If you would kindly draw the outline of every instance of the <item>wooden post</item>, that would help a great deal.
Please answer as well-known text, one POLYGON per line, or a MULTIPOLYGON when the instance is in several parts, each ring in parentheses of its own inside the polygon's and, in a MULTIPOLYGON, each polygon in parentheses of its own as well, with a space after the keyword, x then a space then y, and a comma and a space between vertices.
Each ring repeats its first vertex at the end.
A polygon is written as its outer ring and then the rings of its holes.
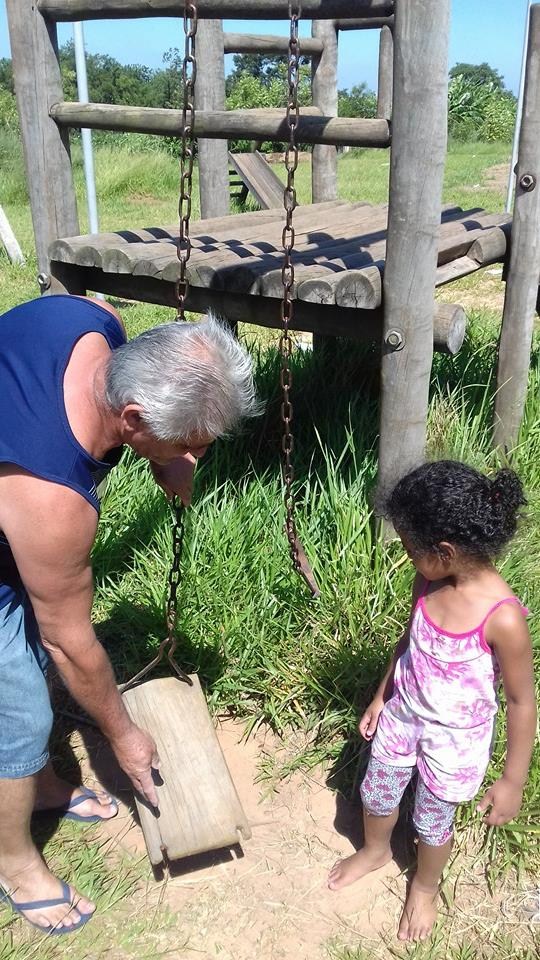
POLYGON ((512 449, 517 441, 526 397, 533 327, 540 277, 540 3, 530 7, 530 19, 523 110, 519 141, 516 185, 510 247, 510 259, 506 279, 506 289, 499 352, 494 422, 494 445, 507 451, 512 449))
POLYGON ((394 484, 402 475, 422 462, 424 456, 429 385, 433 350, 434 297, 443 177, 446 154, 447 126, 447 68, 450 0, 396 0, 394 34, 395 51, 393 96, 394 116, 392 141, 387 252, 384 279, 384 311, 381 388, 379 483, 385 489, 394 484))
MULTIPOLYGON (((195 86, 196 110, 211 111, 225 109, 225 86, 223 32, 221 20, 202 20, 198 26, 196 40, 197 74, 195 86)), ((228 145, 226 140, 216 142, 202 138, 198 141, 199 182, 201 218, 223 216, 229 214, 228 145)))
POLYGON ((11 262, 18 265, 24 266, 26 261, 7 217, 0 205, 0 239, 11 262))
MULTIPOLYGON (((338 34, 333 21, 324 20, 312 22, 312 35, 323 42, 323 50, 321 56, 312 56, 312 95, 313 105, 319 108, 324 116, 337 117, 338 111, 337 82, 338 47, 338 34)), ((316 203, 337 199, 337 148, 333 145, 318 144, 313 146, 312 157, 312 202, 316 203)))
POLYGON ((391 28, 388 26, 383 26, 380 33, 378 75, 377 106, 377 117, 390 120, 392 116, 392 97, 393 75, 393 37, 391 28))
POLYGON ((7 8, 15 85, 21 128, 27 180, 30 199, 39 271, 48 272, 47 250, 50 242, 59 237, 79 234, 76 200, 71 165, 68 130, 59 128, 49 116, 49 108, 63 97, 57 45, 56 26, 43 17, 33 0, 7 0, 7 8))

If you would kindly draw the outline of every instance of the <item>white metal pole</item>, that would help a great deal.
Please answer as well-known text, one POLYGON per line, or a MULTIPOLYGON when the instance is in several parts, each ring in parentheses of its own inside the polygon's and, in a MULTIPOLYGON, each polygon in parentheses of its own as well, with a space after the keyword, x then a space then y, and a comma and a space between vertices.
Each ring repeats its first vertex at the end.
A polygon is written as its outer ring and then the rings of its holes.
MULTIPOLYGON (((81 129, 84 167, 90 232, 95 233, 99 232, 92 143, 91 129, 81 129)), ((78 95, 80 103, 89 103, 84 41, 83 26, 82 22, 73 22, 73 29, 76 72, 78 95)))
POLYGON ((521 66, 520 82, 517 107, 512 150, 512 155, 509 173, 505 211, 510 213, 512 206, 513 196, 515 184, 515 167, 517 162, 520 128, 523 109, 524 91, 529 28, 531 0, 528 1, 526 14, 521 66))

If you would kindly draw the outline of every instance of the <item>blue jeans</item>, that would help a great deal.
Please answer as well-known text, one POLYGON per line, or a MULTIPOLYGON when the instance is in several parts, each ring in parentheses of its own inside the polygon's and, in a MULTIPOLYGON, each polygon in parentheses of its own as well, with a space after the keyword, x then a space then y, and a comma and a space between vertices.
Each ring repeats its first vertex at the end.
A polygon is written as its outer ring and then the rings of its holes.
POLYGON ((46 672, 49 658, 40 641, 39 631, 29 599, 22 586, 14 591, 12 599, 0 609, 0 779, 16 779, 30 776, 44 767, 49 759, 48 744, 53 718, 46 680, 46 672))

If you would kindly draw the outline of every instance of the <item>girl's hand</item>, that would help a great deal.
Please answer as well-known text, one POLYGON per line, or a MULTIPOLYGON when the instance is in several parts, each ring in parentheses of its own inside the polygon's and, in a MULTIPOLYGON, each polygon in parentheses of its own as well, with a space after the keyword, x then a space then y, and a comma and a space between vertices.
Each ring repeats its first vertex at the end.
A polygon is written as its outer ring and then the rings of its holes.
POLYGON ((359 722, 358 728, 361 735, 367 740, 371 740, 376 730, 378 722, 379 716, 384 706, 384 700, 380 697, 375 697, 364 713, 359 722))
POLYGON ((482 819, 487 825, 496 826, 502 825, 515 818, 519 812, 521 806, 523 790, 517 785, 507 780, 503 776, 492 785, 486 792, 476 808, 478 812, 484 812, 491 806, 490 812, 482 819))

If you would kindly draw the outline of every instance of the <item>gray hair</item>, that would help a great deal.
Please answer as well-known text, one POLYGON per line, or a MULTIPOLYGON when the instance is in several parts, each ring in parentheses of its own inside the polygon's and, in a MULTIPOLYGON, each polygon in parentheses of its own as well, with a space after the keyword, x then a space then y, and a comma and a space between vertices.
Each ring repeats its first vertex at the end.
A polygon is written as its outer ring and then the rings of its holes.
POLYGON ((199 323, 172 322, 151 328, 111 353, 105 379, 105 400, 114 411, 119 411, 130 402, 142 406, 142 418, 153 435, 159 440, 174 441, 221 436, 230 432, 243 417, 257 413, 251 359, 246 349, 237 340, 228 327, 210 315, 199 323))

